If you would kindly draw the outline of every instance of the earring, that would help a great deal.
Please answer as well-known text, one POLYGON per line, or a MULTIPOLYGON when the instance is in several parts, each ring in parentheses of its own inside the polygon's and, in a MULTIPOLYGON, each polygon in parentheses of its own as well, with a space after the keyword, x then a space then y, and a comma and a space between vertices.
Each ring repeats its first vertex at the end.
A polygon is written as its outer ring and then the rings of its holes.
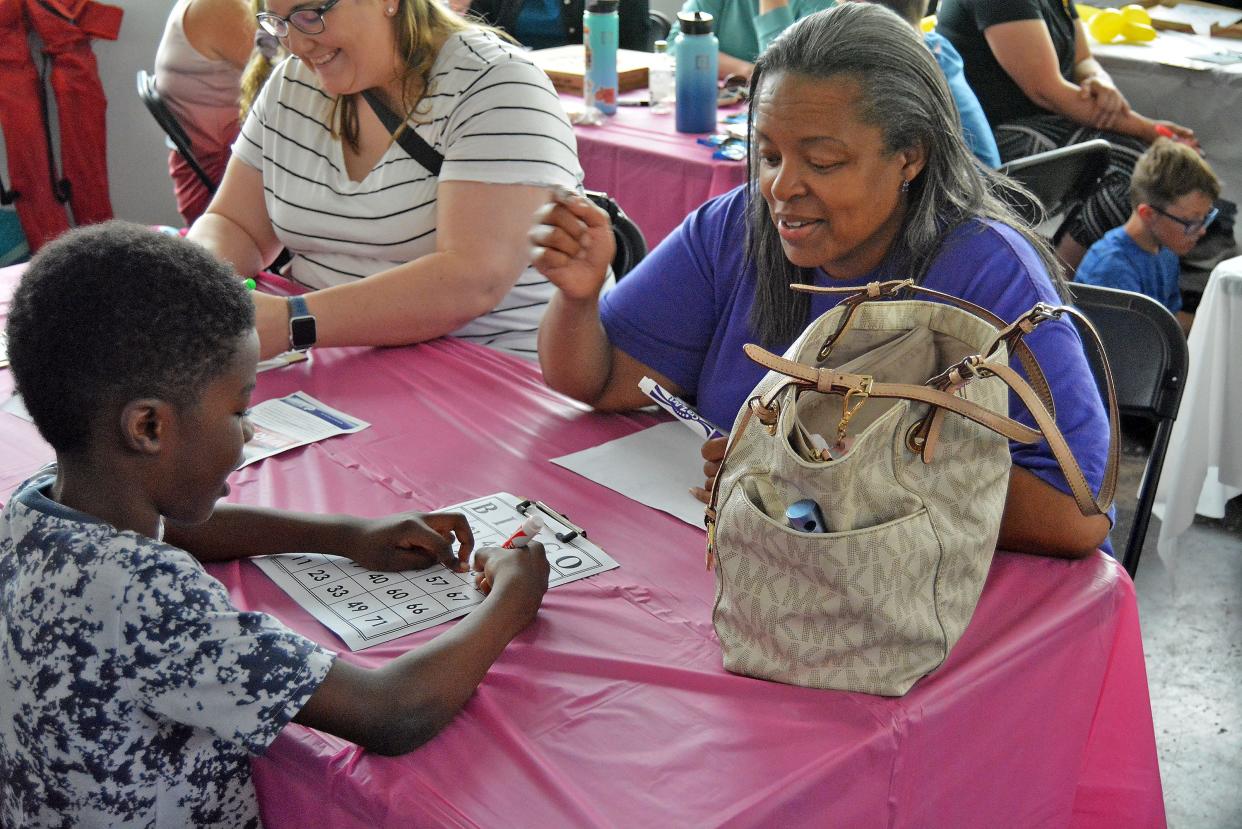
POLYGON ((908 193, 910 186, 910 181, 905 179, 904 178, 900 187, 900 193, 904 194, 908 193))
POLYGON ((396 11, 395 7, 389 6, 386 10, 387 15, 391 17, 395 15, 396 11))

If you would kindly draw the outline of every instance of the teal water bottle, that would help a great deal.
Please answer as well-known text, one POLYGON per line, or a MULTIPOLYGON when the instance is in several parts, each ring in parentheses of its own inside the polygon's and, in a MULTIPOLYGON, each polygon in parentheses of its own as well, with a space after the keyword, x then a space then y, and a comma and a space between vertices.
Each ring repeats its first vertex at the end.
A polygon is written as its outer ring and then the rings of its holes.
POLYGON ((678 13, 680 32, 675 51, 676 71, 676 128, 678 132, 697 133, 714 132, 716 128, 718 41, 712 30, 713 15, 698 11, 691 13, 678 13))
POLYGON ((618 36, 619 27, 618 0, 591 0, 584 13, 583 36, 585 47, 585 65, 584 98, 587 105, 595 107, 605 114, 615 114, 618 89, 617 62, 618 36))

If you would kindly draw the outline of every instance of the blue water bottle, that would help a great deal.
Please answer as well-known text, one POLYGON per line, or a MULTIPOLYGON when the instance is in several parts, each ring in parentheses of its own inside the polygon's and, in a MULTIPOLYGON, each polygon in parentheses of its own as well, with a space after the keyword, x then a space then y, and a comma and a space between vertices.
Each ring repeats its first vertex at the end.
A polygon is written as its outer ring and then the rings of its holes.
POLYGON ((680 33, 675 49, 676 71, 676 128, 678 132, 695 133, 715 132, 717 121, 717 81, 718 41, 712 30, 713 15, 697 11, 692 13, 682 12, 678 14, 680 33))
POLYGON ((584 9, 583 36, 585 47, 585 65, 584 98, 587 105, 595 107, 605 114, 615 114, 618 89, 617 60, 619 19, 618 10, 618 0, 593 0, 584 9))

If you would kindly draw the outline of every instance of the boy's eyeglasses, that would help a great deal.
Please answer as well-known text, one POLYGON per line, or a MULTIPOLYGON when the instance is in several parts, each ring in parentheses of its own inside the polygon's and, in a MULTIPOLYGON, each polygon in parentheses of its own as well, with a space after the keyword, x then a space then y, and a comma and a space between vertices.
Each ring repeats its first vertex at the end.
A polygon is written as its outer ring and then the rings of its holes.
POLYGON ((337 4, 340 0, 329 0, 317 8, 306 8, 293 11, 287 18, 270 12, 261 12, 256 15, 257 22, 266 32, 278 38, 288 37, 290 24, 304 34, 313 35, 322 33, 325 29, 324 15, 337 4))
POLYGON ((1155 205, 1150 205, 1157 213, 1174 222, 1181 226, 1186 235, 1193 235, 1211 225, 1217 217, 1219 213, 1219 208, 1213 207, 1202 220, 1185 220, 1169 213, 1165 210, 1155 205))

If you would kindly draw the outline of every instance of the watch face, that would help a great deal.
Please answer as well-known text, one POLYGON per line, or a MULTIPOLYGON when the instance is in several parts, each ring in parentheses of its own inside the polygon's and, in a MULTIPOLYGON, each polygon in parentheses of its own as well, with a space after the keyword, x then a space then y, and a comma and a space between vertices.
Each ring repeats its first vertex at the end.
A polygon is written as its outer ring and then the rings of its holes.
POLYGON ((290 319, 290 335, 291 345, 296 349, 305 349, 313 346, 316 340, 316 324, 313 316, 298 316, 290 319))

